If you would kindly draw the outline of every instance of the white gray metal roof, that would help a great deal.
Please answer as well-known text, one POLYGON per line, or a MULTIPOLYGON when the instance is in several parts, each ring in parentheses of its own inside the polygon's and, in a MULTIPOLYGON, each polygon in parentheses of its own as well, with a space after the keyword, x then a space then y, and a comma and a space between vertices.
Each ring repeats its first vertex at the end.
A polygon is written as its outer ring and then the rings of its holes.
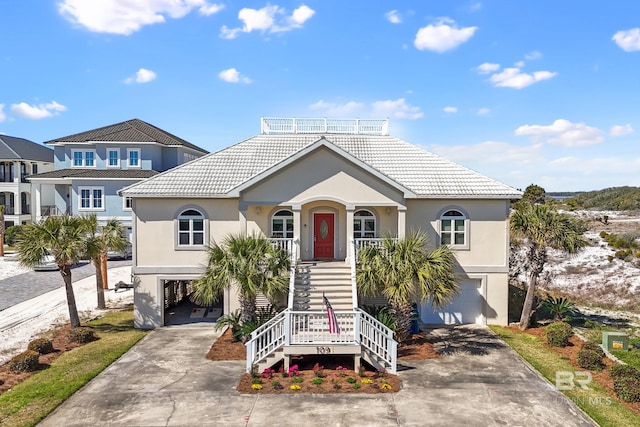
POLYGON ((418 198, 496 198, 509 199, 521 197, 522 193, 511 187, 427 151, 422 148, 388 135, 306 134, 295 134, 273 135, 258 135, 192 161, 123 189, 121 195, 147 197, 234 197, 234 190, 261 174, 266 175, 287 163, 301 151, 313 149, 313 145, 332 147, 350 154, 362 167, 374 169, 400 187, 406 188, 418 198))

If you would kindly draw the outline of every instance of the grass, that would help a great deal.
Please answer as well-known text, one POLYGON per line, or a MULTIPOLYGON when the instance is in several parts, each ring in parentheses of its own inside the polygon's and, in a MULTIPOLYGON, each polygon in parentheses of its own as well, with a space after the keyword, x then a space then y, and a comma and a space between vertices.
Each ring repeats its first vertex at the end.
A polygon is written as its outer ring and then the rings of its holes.
MULTIPOLYGON (((560 390, 564 394, 601 426, 610 427, 636 426, 640 425, 640 416, 626 406, 607 394, 606 390, 597 383, 591 382, 588 391, 576 386, 573 390, 560 390)), ((554 385, 556 380, 556 372, 563 371, 575 372, 579 371, 559 355, 546 348, 538 338, 520 331, 498 326, 491 326, 492 330, 497 334, 524 359, 554 385)))
POLYGON ((96 330, 100 339, 63 354, 52 363, 50 367, 33 375, 0 396, 0 424, 6 427, 13 426, 33 426, 43 419, 60 404, 126 352, 148 332, 133 328, 133 310, 126 310, 111 313, 99 319, 87 323, 96 330))

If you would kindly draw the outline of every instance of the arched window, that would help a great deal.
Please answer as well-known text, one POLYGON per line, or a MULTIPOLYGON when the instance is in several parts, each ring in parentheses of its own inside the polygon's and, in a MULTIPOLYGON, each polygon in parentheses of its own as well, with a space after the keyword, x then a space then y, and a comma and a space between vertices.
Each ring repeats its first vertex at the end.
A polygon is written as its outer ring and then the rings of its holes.
POLYGON ((372 212, 365 210, 359 210, 354 213, 354 238, 376 238, 376 220, 374 215, 372 212))
POLYGON ((293 232, 294 228, 293 221, 293 212, 289 210, 284 209, 278 211, 272 216, 271 225, 271 238, 293 238, 293 232))
POLYGON ((451 209, 453 210, 448 210, 441 215, 440 222, 440 243, 444 245, 463 246, 467 245, 466 238, 466 217, 461 211, 451 209))
POLYGON ((204 237, 205 233, 204 228, 204 215, 200 212, 194 209, 186 209, 178 217, 178 246, 200 246, 204 245, 204 237))

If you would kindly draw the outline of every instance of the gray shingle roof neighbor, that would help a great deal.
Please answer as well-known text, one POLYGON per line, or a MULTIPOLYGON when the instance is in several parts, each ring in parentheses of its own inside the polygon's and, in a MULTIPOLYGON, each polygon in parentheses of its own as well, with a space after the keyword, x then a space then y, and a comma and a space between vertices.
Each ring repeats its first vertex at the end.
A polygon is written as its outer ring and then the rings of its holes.
POLYGON ((54 159, 54 153, 52 149, 23 138, 15 137, 4 135, 0 135, 0 160, 29 160, 53 163, 54 159))
POLYGON ((46 141, 45 144, 69 143, 89 143, 97 141, 132 142, 153 142, 168 146, 182 146, 187 147, 202 153, 207 153, 209 152, 185 140, 141 120, 137 119, 132 119, 127 121, 79 133, 64 137, 46 141))
POLYGON ((235 189, 258 175, 285 163, 301 151, 314 145, 333 146, 348 153, 397 184, 411 191, 419 198, 497 198, 509 199, 521 197, 522 192, 397 138, 389 136, 314 134, 290 134, 286 135, 258 135, 165 172, 124 189, 121 194, 148 197, 174 196, 179 197, 230 197, 235 189))
POLYGON ((158 171, 148 170, 118 170, 82 169, 77 169, 67 168, 33 175, 29 176, 29 179, 64 179, 68 178, 87 179, 142 179, 151 177, 158 174, 158 171))

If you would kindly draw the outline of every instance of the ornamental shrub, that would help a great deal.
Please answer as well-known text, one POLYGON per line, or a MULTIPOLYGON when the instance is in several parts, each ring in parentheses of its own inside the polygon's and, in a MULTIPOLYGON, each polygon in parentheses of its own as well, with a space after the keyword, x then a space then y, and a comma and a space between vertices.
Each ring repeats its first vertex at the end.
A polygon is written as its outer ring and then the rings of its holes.
POLYGON ((39 338, 32 341, 28 344, 28 349, 39 353, 40 354, 48 354, 53 352, 54 350, 51 340, 44 338, 39 338))
POLYGON ((640 371, 628 365, 616 365, 611 368, 611 376, 613 379, 614 391, 619 398, 627 402, 640 402, 640 371))
POLYGON ((554 322, 547 326, 545 330, 545 334, 549 345, 557 347, 566 347, 569 343, 569 339, 573 334, 572 326, 565 322, 554 322))
POLYGON ((85 344, 98 339, 95 335, 92 329, 88 328, 80 327, 76 327, 78 328, 73 328, 69 331, 68 336, 69 340, 76 343, 85 344))
POLYGON ((15 356, 9 361, 9 367, 10 371, 17 372, 29 372, 37 370, 39 366, 39 352, 28 350, 15 356))
POLYGON ((603 350, 597 343, 593 342, 585 342, 582 346, 578 354, 578 365, 582 368, 592 370, 601 370, 605 366, 602 359, 606 356, 603 350))

